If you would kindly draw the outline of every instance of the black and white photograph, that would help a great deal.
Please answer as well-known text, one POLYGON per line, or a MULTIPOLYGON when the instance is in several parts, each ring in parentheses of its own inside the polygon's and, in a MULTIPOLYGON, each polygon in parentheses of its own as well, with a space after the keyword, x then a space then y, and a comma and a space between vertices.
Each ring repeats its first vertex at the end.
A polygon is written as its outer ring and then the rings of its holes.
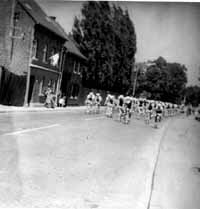
POLYGON ((0 208, 52 208, 75 209, 200 209, 200 2, 180 1, 96 1, 50 0, 0 0, 0 208))

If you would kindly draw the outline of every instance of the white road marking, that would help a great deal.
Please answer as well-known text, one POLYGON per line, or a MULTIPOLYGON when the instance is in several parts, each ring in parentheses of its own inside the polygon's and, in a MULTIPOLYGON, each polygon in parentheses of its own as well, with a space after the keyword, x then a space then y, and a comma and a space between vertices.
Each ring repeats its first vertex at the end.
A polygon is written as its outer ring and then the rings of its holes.
POLYGON ((102 119, 106 117, 104 116, 99 117, 88 118, 84 119, 87 121, 94 120, 102 119))
POLYGON ((33 128, 22 130, 17 131, 9 133, 3 134, 6 135, 14 135, 21 134, 25 133, 39 130, 46 129, 54 127, 60 126, 60 124, 52 124, 54 125, 45 126, 37 128, 33 128))

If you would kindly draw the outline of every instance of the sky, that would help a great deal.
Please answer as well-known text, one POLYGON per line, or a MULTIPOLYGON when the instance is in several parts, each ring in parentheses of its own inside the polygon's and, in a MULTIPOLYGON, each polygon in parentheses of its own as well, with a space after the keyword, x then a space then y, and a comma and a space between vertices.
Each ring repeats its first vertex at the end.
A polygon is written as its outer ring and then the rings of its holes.
MULTIPOLYGON (((188 2, 184 3, 178 2, 179 3, 171 2, 166 3, 156 2, 144 2, 122 1, 115 1, 115 4, 117 4, 123 8, 128 10, 130 17, 134 24, 137 38, 137 43, 136 62, 141 62, 158 58, 160 56, 164 57, 169 62, 177 62, 185 65, 188 70, 188 85, 200 85, 200 81, 198 81, 198 77, 200 77, 200 3, 194 3, 188 2)), ((75 15, 81 17, 81 9, 83 2, 79 1, 53 0, 36 0, 48 16, 56 16, 56 20, 60 23, 67 33, 72 30, 73 23, 75 15)))

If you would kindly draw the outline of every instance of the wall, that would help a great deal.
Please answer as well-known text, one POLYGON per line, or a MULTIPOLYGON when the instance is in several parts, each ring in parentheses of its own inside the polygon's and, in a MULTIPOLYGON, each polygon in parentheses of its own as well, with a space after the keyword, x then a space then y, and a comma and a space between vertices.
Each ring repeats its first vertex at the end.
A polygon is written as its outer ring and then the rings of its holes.
POLYGON ((56 89, 59 76, 60 72, 60 67, 59 69, 61 58, 61 52, 64 41, 63 39, 43 27, 39 25, 36 25, 35 28, 34 39, 37 40, 37 56, 32 58, 32 64, 36 66, 35 67, 31 67, 31 78, 29 96, 29 101, 27 101, 33 105, 37 105, 37 103, 44 103, 45 99, 44 95, 40 94, 41 89, 42 89, 42 93, 44 93, 48 86, 49 84, 52 89, 55 95, 56 93, 56 89), (51 54, 53 47, 55 50, 54 54, 59 53, 60 57, 58 65, 56 66, 51 65, 50 60, 49 58, 53 55, 51 54), (47 59, 44 63, 43 58, 43 54, 45 45, 47 45, 47 59), (40 68, 46 68, 46 70, 42 69, 40 68))
POLYGON ((55 53, 59 53, 61 56, 61 52, 62 46, 63 45, 65 41, 53 33, 49 31, 43 27, 39 25, 36 25, 35 28, 34 39, 36 39, 38 43, 38 47, 37 52, 38 50, 37 56, 38 54, 37 58, 32 60, 33 65, 34 64, 48 68, 50 68, 56 71, 58 71, 60 70, 58 66, 54 66, 50 64, 50 59, 49 59, 52 55, 51 56, 51 51, 54 47, 55 49, 55 53), (43 52, 45 44, 47 44, 48 48, 47 49, 47 62, 43 62, 42 57, 43 59, 43 52))
POLYGON ((84 65, 84 61, 77 56, 74 55, 70 53, 67 53, 66 56, 63 74, 61 88, 61 93, 67 97, 66 102, 67 100, 67 105, 78 105, 79 103, 79 96, 82 86, 82 68, 84 65), (78 91, 73 91, 74 86, 75 86, 80 90, 78 91), (73 97, 74 92, 77 97, 78 98, 73 97), (74 69, 74 62, 76 62, 75 68, 75 72, 74 69), (76 63, 80 63, 80 66, 78 68, 79 64, 76 63), (79 73, 78 71, 79 68, 79 73))
POLYGON ((2 77, 0 86, 1 90, 0 103, 10 105, 22 106, 24 102, 25 93, 26 87, 26 78, 29 67, 29 61, 31 46, 31 37, 32 31, 34 27, 34 22, 18 1, 15 2, 10 0, 0 0, 0 18, 1 24, 0 28, 1 34, 0 33, 1 43, 1 54, 3 54, 0 60, 0 64, 4 66, 5 69, 2 77), (14 21, 15 14, 18 14, 18 21, 14 21), (15 29, 15 30, 10 26, 14 25, 21 30, 15 29), (13 13, 11 12, 13 8, 13 13), (4 28, 4 30, 1 29, 4 28))
POLYGON ((19 20, 17 21, 15 25, 20 28, 20 30, 16 30, 14 36, 18 36, 17 37, 12 39, 13 41, 13 51, 11 47, 12 62, 11 60, 11 62, 10 71, 18 75, 25 75, 27 72, 29 68, 29 60, 31 47, 32 41, 32 32, 34 29, 34 22, 33 20, 27 13, 19 3, 16 3, 15 13, 19 13, 19 20), (21 38, 18 37, 21 36, 21 38))
POLYGON ((7 70, 9 68, 10 58, 11 39, 11 38, 9 35, 10 30, 11 30, 10 26, 12 22, 11 23, 12 17, 12 9, 13 9, 15 4, 15 0, 1 0, 0 3, 0 66, 4 66, 7 70))

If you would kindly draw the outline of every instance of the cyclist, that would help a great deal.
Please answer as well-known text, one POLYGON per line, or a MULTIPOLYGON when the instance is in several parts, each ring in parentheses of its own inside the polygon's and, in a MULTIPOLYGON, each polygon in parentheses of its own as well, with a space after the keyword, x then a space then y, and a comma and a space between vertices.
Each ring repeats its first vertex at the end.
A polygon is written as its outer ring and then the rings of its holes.
POLYGON ((85 103, 86 105, 86 113, 88 113, 88 114, 93 112, 93 108, 95 97, 94 93, 92 92, 91 92, 87 95, 85 103))
POLYGON ((126 96, 124 99, 124 103, 125 115, 125 123, 128 124, 130 122, 132 109, 132 103, 133 101, 131 97, 130 96, 126 96))
POLYGON ((158 123, 161 122, 162 118, 162 115, 163 111, 162 107, 160 103, 159 102, 156 106, 155 111, 155 126, 153 127, 158 128, 158 123))
POLYGON ((122 95, 121 94, 118 98, 118 109, 119 113, 118 118, 119 116, 119 120, 120 122, 122 118, 124 113, 124 96, 122 95))
POLYGON ((105 105, 107 106, 106 109, 106 116, 112 118, 113 116, 114 102, 114 96, 110 94, 108 94, 105 101, 105 105))
POLYGON ((100 113, 100 106, 102 101, 102 97, 101 97, 100 93, 96 93, 95 100, 95 111, 96 113, 100 113))

